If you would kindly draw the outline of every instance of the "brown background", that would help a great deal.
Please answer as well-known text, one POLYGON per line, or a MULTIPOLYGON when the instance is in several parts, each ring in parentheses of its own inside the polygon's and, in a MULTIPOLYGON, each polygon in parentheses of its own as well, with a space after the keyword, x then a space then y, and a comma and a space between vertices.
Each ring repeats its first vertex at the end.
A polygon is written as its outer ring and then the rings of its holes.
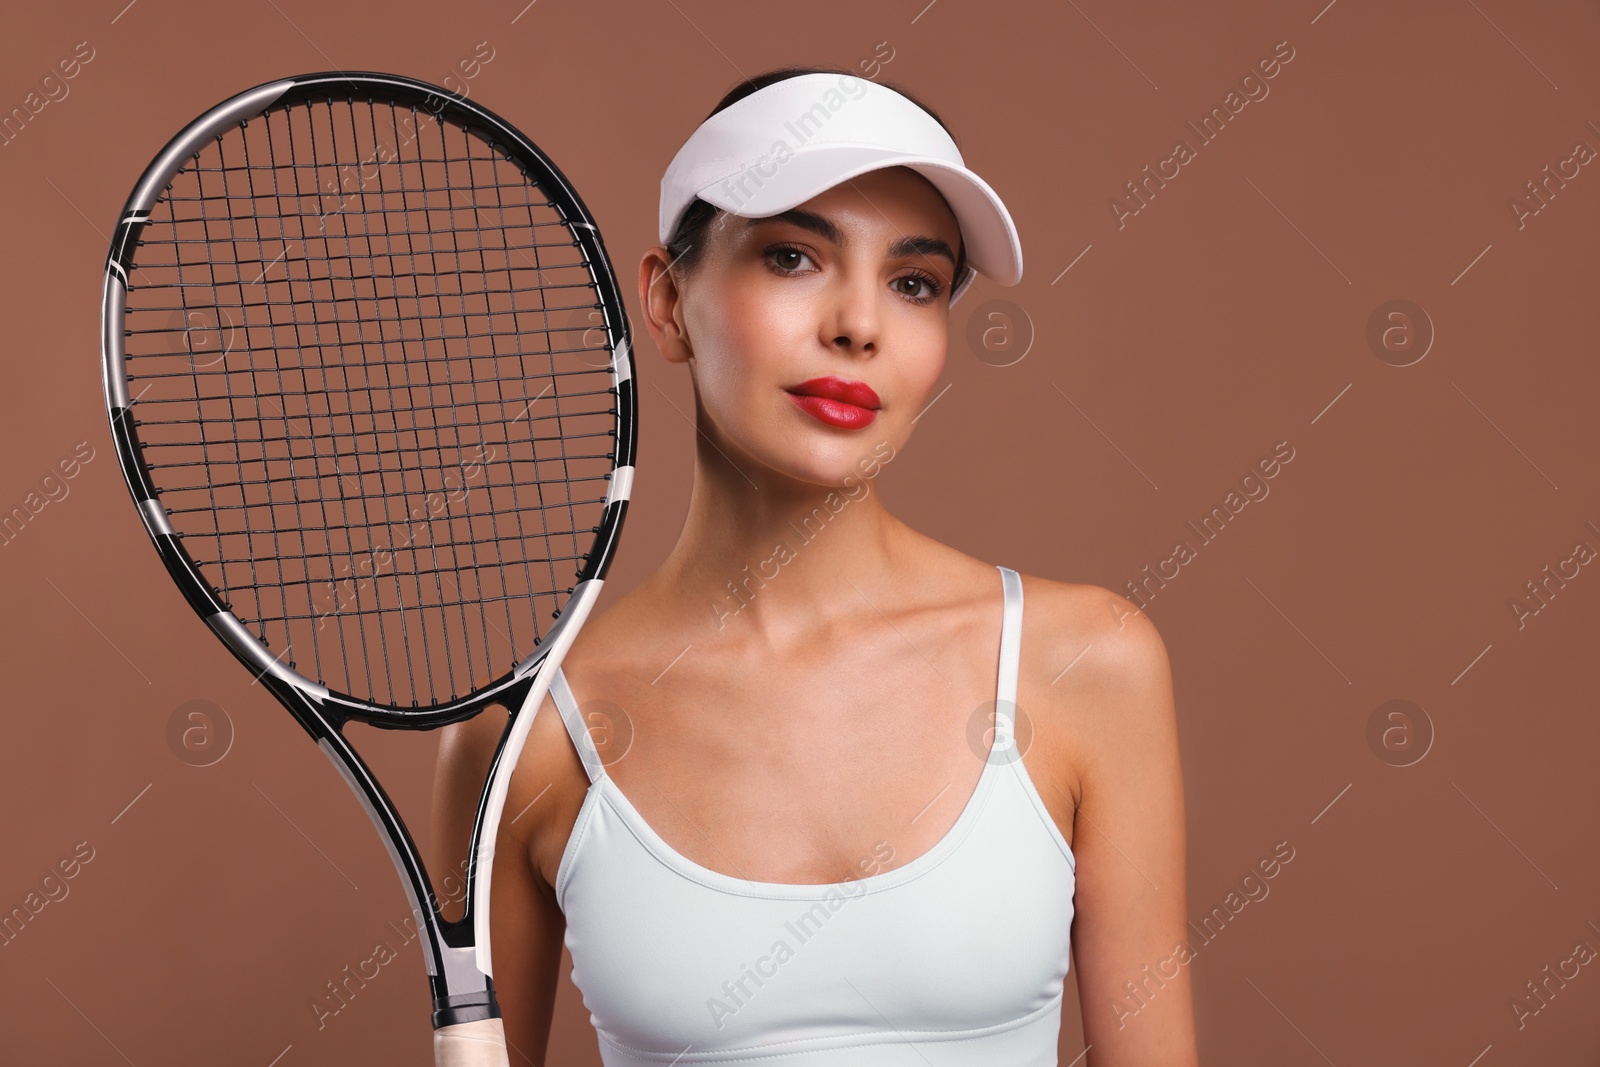
MULTIPOLYGON (((0 954, 0 1060, 8 1064, 427 1064, 426 984, 415 943, 319 1031, 309 1003, 407 913, 381 843, 326 760, 196 620, 162 573, 110 455, 98 364, 98 307, 107 236, 132 182, 165 139, 212 102, 277 75, 335 68, 391 71, 439 82, 483 40, 495 51, 469 88, 550 152, 596 214, 626 289, 655 228, 659 176, 682 140, 737 77, 787 63, 853 64, 892 53, 875 75, 913 90, 949 120, 967 157, 1007 201, 1023 237, 1028 277, 1009 291, 982 282, 954 309, 947 391, 880 485, 892 509, 940 540, 1025 573, 1125 589, 1283 440, 1295 457, 1148 605, 1172 653, 1186 771, 1191 918, 1200 923, 1280 841, 1296 856, 1193 962, 1202 1057, 1207 1063, 1568 1065, 1600 1057, 1600 963, 1588 965, 1520 1029, 1509 1003, 1582 942, 1600 949, 1596 679, 1600 568, 1587 565, 1519 629, 1510 601, 1581 542, 1600 548, 1595 372, 1600 164, 1587 165, 1520 229, 1509 202, 1581 142, 1600 149, 1596 4, 1494 0, 1407 4, 1231 2, 1219 5, 896 3, 758 4, 705 0, 361 5, 98 0, 90 5, 11 5, 0 40, 0 110, 20 104, 56 60, 87 39, 96 56, 0 155, 6 219, 2 510, 22 502, 56 461, 87 440, 95 457, 1 553, 7 712, 0 792, 0 911, 20 905, 56 861, 87 840, 95 857, 0 954), (1295 50, 1269 89, 1120 229, 1108 203, 1170 147, 1282 40, 1295 50), (1368 347, 1368 318, 1395 298, 1421 305, 1437 333, 1424 359, 1396 368, 1368 347), (166 730, 176 708, 194 699, 223 708, 235 737, 221 762, 198 768, 176 758, 166 730), (1375 711, 1397 698, 1420 706, 1433 738, 1420 762, 1396 768, 1368 738, 1375 711), (968 324, 1000 298, 1034 343, 1014 366, 966 342, 968 324)), ((666 554, 684 512, 691 454, 688 383, 641 331, 642 473, 613 585, 629 587, 666 554)), ((431 762, 425 739, 385 737, 368 750, 408 811, 425 812, 431 762)), ((570 984, 557 1007, 552 1063, 599 1063, 587 1014, 570 984)), ((1083 1051, 1072 977, 1060 1062, 1083 1051)))

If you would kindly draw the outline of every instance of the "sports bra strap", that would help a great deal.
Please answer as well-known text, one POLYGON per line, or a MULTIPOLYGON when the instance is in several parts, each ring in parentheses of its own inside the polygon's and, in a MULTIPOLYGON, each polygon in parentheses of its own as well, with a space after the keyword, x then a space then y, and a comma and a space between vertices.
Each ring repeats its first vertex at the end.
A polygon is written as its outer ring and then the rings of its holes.
POLYGON ((1023 600, 1022 586, 1019 574, 1010 568, 1000 567, 1003 582, 1004 602, 999 663, 999 679, 997 693, 997 718, 1011 719, 1014 714, 1019 670, 1023 600))
POLYGON ((605 774, 604 767, 597 749, 583 721, 581 712, 563 673, 558 666, 551 683, 549 691, 563 720, 591 783, 605 774))

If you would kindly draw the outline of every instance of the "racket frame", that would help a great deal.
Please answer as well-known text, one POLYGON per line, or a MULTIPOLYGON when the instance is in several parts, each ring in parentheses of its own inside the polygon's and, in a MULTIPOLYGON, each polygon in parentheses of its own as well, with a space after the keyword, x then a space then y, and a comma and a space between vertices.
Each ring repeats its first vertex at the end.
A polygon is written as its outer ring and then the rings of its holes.
POLYGON ((289 711, 339 771, 382 836, 424 941, 424 959, 433 993, 435 1029, 500 1017, 493 990, 488 939, 488 892, 495 837, 507 787, 531 723, 555 672, 598 596, 618 542, 631 493, 636 445, 637 405, 627 312, 597 227, 578 194, 549 157, 519 131, 487 109, 445 89, 402 76, 371 72, 325 72, 276 80, 239 93, 206 111, 173 137, 146 168, 124 206, 109 247, 102 304, 102 384, 116 455, 143 523, 165 567, 189 603, 221 641, 289 711), (538 188, 563 215, 582 250, 605 317, 617 421, 615 460, 594 547, 550 630, 512 671, 467 696, 412 709, 374 705, 329 689, 273 656, 232 611, 203 575, 170 522, 143 459, 125 367, 127 298, 139 237, 168 184, 210 142, 272 108, 308 100, 375 98, 381 93, 389 103, 418 104, 440 123, 452 120, 499 149, 537 179, 538 188), (429 730, 470 718, 492 704, 505 707, 509 713, 475 817, 466 875, 465 912, 449 921, 442 914, 419 851, 384 788, 341 732, 347 721, 361 721, 381 728, 429 730))

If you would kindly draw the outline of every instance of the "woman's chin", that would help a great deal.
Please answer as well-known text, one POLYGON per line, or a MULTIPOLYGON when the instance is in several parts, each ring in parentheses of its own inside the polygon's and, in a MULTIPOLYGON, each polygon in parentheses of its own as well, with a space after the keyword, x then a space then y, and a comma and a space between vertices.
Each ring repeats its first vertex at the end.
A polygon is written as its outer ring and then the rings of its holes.
POLYGON ((859 492, 859 486, 874 477, 882 465, 882 454, 894 452, 883 442, 875 439, 832 443, 832 447, 813 450, 806 454, 775 457, 767 464, 773 472, 791 481, 815 488, 819 493, 831 490, 845 490, 859 492))

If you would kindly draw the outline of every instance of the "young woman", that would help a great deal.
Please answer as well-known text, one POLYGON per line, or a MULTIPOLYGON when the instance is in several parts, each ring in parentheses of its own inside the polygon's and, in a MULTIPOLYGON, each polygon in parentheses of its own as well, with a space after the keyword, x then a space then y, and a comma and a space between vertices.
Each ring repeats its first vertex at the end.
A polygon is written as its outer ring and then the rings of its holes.
MULTIPOLYGON (((664 565, 584 627, 533 724, 507 803, 492 882, 495 980, 514 1063, 544 1063, 564 938, 607 1065, 1055 1065, 1070 942, 1092 1067, 1185 1067, 1196 1063, 1185 933, 1185 852, 1181 779, 1168 660, 1156 629, 1130 602, 1105 589, 1026 576, 974 559, 903 524, 876 491, 937 393, 950 335, 950 304, 979 272, 1004 285, 1021 278, 1021 248, 1003 203, 965 164, 940 119, 905 93, 834 69, 788 68, 756 76, 729 93, 680 151, 662 184, 661 243, 643 255, 638 280, 642 320, 666 362, 685 366, 694 388, 695 463, 686 523, 664 565)), ((441 754, 441 825, 464 827, 498 727, 478 720, 450 728, 441 754)))

